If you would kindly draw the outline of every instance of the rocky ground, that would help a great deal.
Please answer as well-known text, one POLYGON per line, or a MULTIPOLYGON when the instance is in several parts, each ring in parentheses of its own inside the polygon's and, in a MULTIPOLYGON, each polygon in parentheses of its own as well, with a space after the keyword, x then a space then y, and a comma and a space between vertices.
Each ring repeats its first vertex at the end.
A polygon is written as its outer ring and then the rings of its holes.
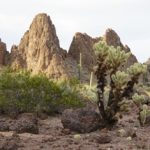
POLYGON ((150 149, 150 135, 149 137, 150 130, 150 126, 146 125, 145 127, 140 127, 136 114, 133 109, 130 113, 125 115, 119 122, 117 126, 110 130, 106 129, 98 130, 94 132, 84 134, 80 134, 73 132, 69 131, 68 129, 64 129, 61 123, 61 116, 48 117, 44 115, 40 116, 40 118, 32 114, 23 114, 16 118, 9 117, 3 116, 0 117, 0 150, 58 150, 130 150, 144 149, 146 150, 150 149))

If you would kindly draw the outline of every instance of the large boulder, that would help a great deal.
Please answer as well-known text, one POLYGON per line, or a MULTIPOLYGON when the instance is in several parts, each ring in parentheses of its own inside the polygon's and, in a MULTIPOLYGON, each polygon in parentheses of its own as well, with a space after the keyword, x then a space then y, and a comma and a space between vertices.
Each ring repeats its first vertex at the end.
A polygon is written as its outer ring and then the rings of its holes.
POLYGON ((70 109, 68 109, 64 111, 62 115, 61 121, 64 127, 64 128, 71 129, 69 130, 81 133, 88 133, 96 130, 100 128, 101 123, 100 121, 100 117, 98 113, 92 110, 84 109, 78 109, 74 110, 70 109))

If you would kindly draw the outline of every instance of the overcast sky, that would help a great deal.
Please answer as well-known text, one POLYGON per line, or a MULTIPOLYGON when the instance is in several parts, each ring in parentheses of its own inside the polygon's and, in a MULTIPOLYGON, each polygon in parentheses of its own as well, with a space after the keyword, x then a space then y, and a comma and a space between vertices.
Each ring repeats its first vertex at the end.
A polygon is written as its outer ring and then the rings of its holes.
POLYGON ((117 32, 120 37, 123 44, 127 44, 129 46, 140 62, 146 61, 150 56, 150 0, 0 0, 0 38, 6 43, 9 51, 12 44, 18 44, 25 31, 29 28, 34 16, 39 13, 44 12, 48 14, 51 18, 56 28, 57 34, 59 38, 61 47, 68 49, 72 39, 73 35, 77 32, 85 32, 93 37, 102 36, 107 28, 112 28, 117 32))

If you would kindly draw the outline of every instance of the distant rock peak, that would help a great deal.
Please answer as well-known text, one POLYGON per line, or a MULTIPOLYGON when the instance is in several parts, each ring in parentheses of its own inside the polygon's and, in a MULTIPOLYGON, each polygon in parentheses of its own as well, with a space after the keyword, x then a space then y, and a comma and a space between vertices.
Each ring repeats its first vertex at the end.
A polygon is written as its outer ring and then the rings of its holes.
MULTIPOLYGON (((116 46, 114 47, 120 46, 126 52, 130 52, 130 48, 128 46, 124 46, 121 42, 120 38, 117 34, 113 29, 107 29, 103 37, 99 37, 93 38, 87 34, 78 32, 74 35, 68 52, 60 47, 59 40, 57 36, 55 27, 51 20, 50 16, 45 13, 41 13, 36 15, 31 24, 28 30, 25 32, 23 37, 22 37, 18 46, 14 45, 12 47, 10 55, 6 49, 6 44, 0 41, 0 65, 4 65, 9 64, 15 69, 22 68, 29 70, 35 73, 43 72, 49 77, 53 78, 57 78, 57 79, 61 77, 65 78, 72 77, 78 77, 78 66, 81 52, 82 56, 82 64, 83 68, 82 72, 85 80, 89 80, 90 74, 94 67, 96 63, 96 58, 93 47, 95 43, 101 41, 105 41, 109 45, 116 46)), ((132 54, 127 62, 126 67, 130 66, 132 64, 137 61, 136 57, 132 54)))

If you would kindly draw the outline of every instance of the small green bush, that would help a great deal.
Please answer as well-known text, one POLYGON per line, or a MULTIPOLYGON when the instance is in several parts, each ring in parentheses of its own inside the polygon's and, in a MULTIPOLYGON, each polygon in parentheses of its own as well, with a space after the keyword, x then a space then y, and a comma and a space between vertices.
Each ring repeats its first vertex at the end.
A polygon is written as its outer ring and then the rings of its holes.
MULTIPOLYGON (((23 70, 19 71, 13 71, 13 70, 9 68, 4 68, 0 73, 0 111, 5 113, 9 113, 16 112, 14 113, 25 112, 40 112, 51 113, 55 110, 60 108, 61 107, 77 107, 82 106, 82 103, 78 94, 75 90, 70 87, 67 83, 63 83, 66 88, 64 88, 58 84, 53 81, 49 80, 45 75, 41 74, 36 75, 32 75, 28 72, 23 70)), ((74 84, 72 80, 72 84, 74 84)))

